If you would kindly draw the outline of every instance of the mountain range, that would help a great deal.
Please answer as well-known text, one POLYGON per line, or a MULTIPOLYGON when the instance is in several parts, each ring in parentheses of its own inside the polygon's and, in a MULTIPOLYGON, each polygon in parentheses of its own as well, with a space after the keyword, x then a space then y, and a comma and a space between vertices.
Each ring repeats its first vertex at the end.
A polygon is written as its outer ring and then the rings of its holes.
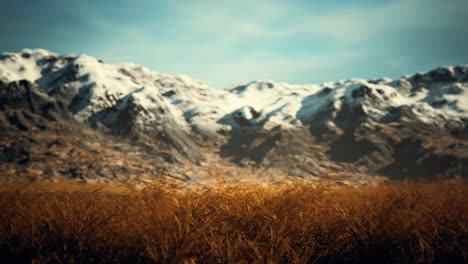
POLYGON ((78 177, 84 180, 124 180, 155 177, 165 174, 186 181, 206 179, 215 167, 231 177, 297 177, 315 179, 335 177, 348 181, 360 181, 382 177, 393 179, 468 176, 468 65, 449 66, 395 79, 383 78, 367 80, 355 78, 319 84, 299 85, 260 80, 224 89, 212 88, 185 75, 172 75, 155 72, 133 63, 109 64, 88 55, 61 55, 42 49, 25 49, 16 53, 4 53, 0 55, 0 127, 5 135, 0 138, 0 171, 4 177, 22 177, 33 174, 39 178, 78 177))

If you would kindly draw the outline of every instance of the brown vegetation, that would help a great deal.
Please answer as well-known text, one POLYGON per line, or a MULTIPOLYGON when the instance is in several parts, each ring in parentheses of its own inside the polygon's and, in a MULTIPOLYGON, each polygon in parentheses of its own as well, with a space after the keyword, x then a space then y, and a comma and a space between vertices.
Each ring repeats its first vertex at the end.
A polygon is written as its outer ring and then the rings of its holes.
POLYGON ((404 182, 358 187, 330 187, 301 182, 264 185, 243 183, 234 186, 221 184, 215 188, 195 187, 183 190, 157 181, 142 190, 89 184, 51 183, 49 188, 39 184, 3 184, 0 188, 0 260, 16 262, 72 262, 87 263, 94 262, 207 263, 363 263, 415 263, 419 262, 462 263, 468 261, 468 202, 468 184, 462 180, 448 182, 404 182))

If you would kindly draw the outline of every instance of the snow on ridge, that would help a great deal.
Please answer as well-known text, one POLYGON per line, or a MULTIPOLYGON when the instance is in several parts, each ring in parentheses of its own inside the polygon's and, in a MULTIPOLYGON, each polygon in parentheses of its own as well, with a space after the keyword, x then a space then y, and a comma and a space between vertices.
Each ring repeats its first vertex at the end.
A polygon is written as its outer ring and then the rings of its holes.
POLYGON ((18 53, 25 58, 29 56, 28 55, 32 57, 37 59, 37 58, 49 56, 59 56, 58 54, 48 50, 44 49, 39 49, 41 48, 35 49, 25 48, 18 52, 18 53))
POLYGON ((5 53, 0 56, 0 80, 11 81, 26 79, 37 83, 48 91, 55 90, 75 91, 78 95, 74 96, 75 114, 80 120, 86 120, 98 112, 122 105, 122 100, 130 96, 147 111, 154 111, 162 104, 168 109, 168 113, 178 124, 187 129, 193 129, 203 134, 211 134, 223 130, 231 130, 237 126, 241 127, 263 125, 266 129, 279 125, 285 128, 293 128, 307 124, 307 120, 325 116, 324 123, 333 126, 338 113, 346 107, 358 107, 373 120, 378 120, 387 114, 389 109, 408 105, 420 120, 426 122, 439 122, 442 115, 446 120, 459 120, 468 118, 468 65, 444 67, 395 80, 385 78, 366 80, 356 78, 319 84, 298 85, 268 80, 257 80, 228 89, 216 89, 207 87, 203 82, 195 80, 185 75, 172 75, 155 72, 134 63, 106 64, 89 55, 59 55, 49 51, 40 49, 25 49, 17 53, 5 53), (234 122, 228 123, 219 122, 230 115, 237 115, 251 123, 234 122), (254 119, 251 113, 257 113, 254 119))

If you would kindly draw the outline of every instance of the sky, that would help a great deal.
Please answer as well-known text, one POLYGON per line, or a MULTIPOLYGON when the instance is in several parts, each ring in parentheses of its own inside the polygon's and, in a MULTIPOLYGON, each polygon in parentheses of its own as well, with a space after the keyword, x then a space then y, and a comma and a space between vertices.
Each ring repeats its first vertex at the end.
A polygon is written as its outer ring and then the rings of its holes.
POLYGON ((157 72, 186 74, 213 87, 229 87, 254 80, 269 80, 300 84, 325 82, 352 78, 398 77, 447 65, 468 64, 468 0, 243 0, 230 1, 208 0, 166 0, 0 0, 0 52, 12 52, 27 48, 44 48, 58 53, 87 54, 109 63, 130 62, 140 64, 157 72))

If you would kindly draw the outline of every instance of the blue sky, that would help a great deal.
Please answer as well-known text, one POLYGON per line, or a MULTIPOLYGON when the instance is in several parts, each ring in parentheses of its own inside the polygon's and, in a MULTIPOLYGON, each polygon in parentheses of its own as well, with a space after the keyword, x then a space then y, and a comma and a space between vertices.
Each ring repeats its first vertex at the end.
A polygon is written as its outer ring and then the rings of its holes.
POLYGON ((116 0, 1 0, 0 17, 0 52, 17 51, 23 48, 44 48, 59 53, 85 53, 110 63, 131 62, 143 65, 158 72, 187 74, 214 87, 227 87, 257 79, 264 79, 294 83, 317 83, 353 77, 368 78, 386 76, 394 78, 406 74, 428 70, 441 65, 468 64, 468 0, 456 0, 277 0, 198 1, 116 0))

